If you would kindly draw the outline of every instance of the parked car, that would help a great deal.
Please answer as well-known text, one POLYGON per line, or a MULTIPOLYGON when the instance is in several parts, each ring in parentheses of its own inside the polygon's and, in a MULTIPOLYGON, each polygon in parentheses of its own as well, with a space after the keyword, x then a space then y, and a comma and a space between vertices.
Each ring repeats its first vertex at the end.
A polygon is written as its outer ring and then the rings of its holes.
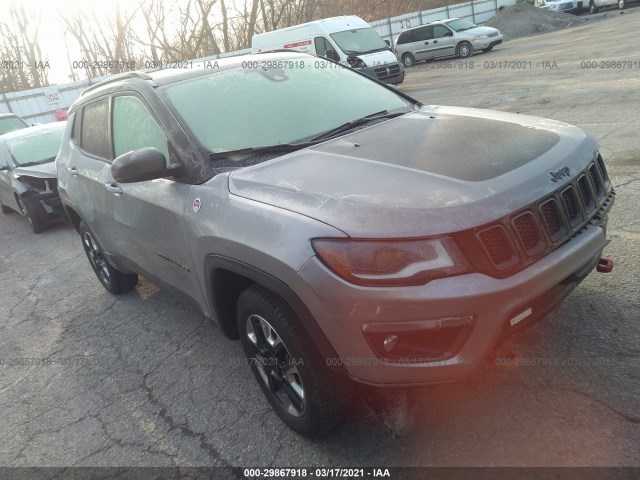
POLYGON ((555 306, 601 261, 608 214, 615 196, 595 139, 566 123, 515 114, 453 107, 427 106, 350 68, 301 53, 273 53, 219 60, 216 69, 165 70, 153 73, 126 73, 90 87, 73 105, 57 163, 60 197, 100 283, 115 295, 135 289, 138 274, 192 302, 231 339, 240 339, 255 378, 280 418, 296 432, 312 437, 336 426, 351 400, 353 381, 384 388, 461 380, 479 366, 499 338, 539 319, 555 306))
POLYGON ((428 24, 404 30, 398 37, 395 44, 396 54, 406 67, 413 66, 416 62, 431 60, 435 58, 454 56, 461 58, 467 58, 473 55, 477 50, 488 51, 503 41, 503 36, 499 30, 491 27, 479 26, 465 19, 457 18, 428 23, 428 24))
POLYGON ((3 213, 7 214, 15 211, 22 214, 28 221, 34 233, 41 233, 54 222, 65 217, 57 190, 57 180, 55 158, 59 150, 67 122, 58 122, 53 124, 47 124, 24 128, 0 136, 0 206, 3 213))
POLYGON ((6 114, 0 114, 0 135, 9 132, 24 128, 28 125, 17 115, 13 113, 8 113, 6 114))

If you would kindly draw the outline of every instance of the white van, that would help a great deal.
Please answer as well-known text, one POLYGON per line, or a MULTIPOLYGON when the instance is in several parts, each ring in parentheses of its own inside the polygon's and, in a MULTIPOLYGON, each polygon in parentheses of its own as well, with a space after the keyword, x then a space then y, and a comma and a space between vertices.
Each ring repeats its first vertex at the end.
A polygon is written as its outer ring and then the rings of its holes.
POLYGON ((252 53, 257 53, 282 49, 291 49, 325 57, 356 69, 382 82, 399 85, 404 79, 404 70, 389 46, 369 24, 357 16, 339 16, 310 22, 260 34, 254 35, 252 39, 252 53))

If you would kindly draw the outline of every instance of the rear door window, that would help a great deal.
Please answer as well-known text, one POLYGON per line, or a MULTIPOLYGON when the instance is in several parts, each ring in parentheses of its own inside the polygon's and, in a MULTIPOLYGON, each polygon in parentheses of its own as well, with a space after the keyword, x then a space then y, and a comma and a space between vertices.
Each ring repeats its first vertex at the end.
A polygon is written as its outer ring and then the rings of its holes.
POLYGON ((413 41, 415 42, 422 41, 426 41, 430 40, 434 38, 434 32, 432 26, 426 26, 421 28, 417 29, 413 32, 413 41))

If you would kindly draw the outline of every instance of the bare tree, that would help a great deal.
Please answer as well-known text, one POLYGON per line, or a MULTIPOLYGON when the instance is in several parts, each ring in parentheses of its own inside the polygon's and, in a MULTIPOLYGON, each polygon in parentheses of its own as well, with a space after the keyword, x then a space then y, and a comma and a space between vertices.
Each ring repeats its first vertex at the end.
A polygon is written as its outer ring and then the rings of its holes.
POLYGON ((61 21, 65 27, 65 32, 71 35, 77 43, 81 52, 82 56, 80 65, 85 69, 88 76, 93 77, 136 69, 135 59, 137 50, 134 40, 132 23, 139 11, 138 7, 129 12, 123 11, 119 3, 116 3, 115 11, 112 17, 98 17, 95 11, 89 12, 78 10, 75 14, 60 16, 61 21))
POLYGON ((41 17, 40 13, 28 14, 23 4, 16 4, 12 2, 9 7, 9 18, 8 22, 0 24, 0 56, 4 64, 0 71, 0 88, 2 92, 8 92, 41 87, 49 85, 48 78, 48 62, 43 56, 40 46, 39 37, 39 31, 41 24, 41 17))

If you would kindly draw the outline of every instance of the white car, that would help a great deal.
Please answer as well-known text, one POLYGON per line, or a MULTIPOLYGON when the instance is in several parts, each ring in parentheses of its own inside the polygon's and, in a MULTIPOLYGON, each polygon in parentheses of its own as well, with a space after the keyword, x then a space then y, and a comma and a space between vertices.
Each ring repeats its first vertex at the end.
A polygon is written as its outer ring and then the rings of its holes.
POLYGON ((439 57, 456 56, 462 58, 471 57, 476 50, 488 51, 503 41, 503 36, 500 31, 494 28, 477 25, 465 19, 456 18, 433 22, 403 31, 398 37, 395 44, 396 54, 406 67, 412 66, 419 61, 427 61, 439 57))

